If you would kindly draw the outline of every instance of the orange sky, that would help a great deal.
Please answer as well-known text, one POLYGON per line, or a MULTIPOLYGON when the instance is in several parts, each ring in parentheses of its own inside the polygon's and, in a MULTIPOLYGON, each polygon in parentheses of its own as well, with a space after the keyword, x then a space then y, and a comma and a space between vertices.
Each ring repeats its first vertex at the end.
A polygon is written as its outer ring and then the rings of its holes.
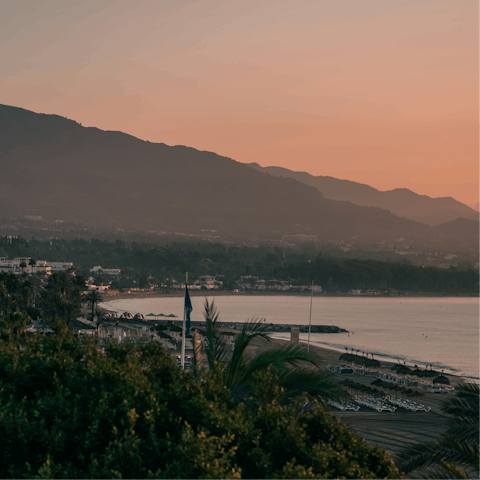
POLYGON ((88 1, 48 0, 41 2, 17 1, 3 6, 0 21, 0 103, 66 116, 88 126, 120 130, 151 141, 185 145, 218 153, 240 161, 279 166, 366 183, 382 190, 403 187, 431 196, 451 196, 470 205, 478 202, 479 167, 478 2, 473 0, 384 0, 244 1, 116 0, 88 1))

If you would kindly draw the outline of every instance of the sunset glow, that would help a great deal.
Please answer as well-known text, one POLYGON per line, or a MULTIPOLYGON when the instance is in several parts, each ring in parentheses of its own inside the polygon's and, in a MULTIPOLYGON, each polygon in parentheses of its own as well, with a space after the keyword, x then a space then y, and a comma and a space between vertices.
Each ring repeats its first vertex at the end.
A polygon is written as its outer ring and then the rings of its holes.
POLYGON ((85 1, 51 0, 43 2, 7 2, 0 19, 0 103, 44 113, 58 114, 101 129, 120 130, 148 141, 185 145, 227 156, 241 162, 278 166, 365 183, 382 190, 404 187, 432 197, 451 196, 471 206, 478 202, 479 157, 478 88, 478 1, 469 0, 397 0, 251 1, 141 1, 85 1))

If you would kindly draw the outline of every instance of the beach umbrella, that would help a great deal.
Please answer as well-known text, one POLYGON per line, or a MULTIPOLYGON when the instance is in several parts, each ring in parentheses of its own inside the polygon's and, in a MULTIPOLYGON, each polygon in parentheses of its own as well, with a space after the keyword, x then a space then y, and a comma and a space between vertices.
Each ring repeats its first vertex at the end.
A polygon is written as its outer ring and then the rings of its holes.
POLYGON ((166 316, 162 313, 155 315, 158 316, 163 316, 161 317, 166 316))
POLYGON ((425 396, 425 394, 423 392, 419 391, 411 391, 413 392, 406 395, 411 396, 415 396, 415 402, 417 399, 417 397, 425 396))
POLYGON ((149 317, 153 317, 151 316, 156 317, 156 315, 152 313, 150 313, 145 316, 149 317))
POLYGON ((433 379, 433 383, 435 384, 435 383, 439 384, 450 385, 450 383, 449 379, 442 374, 442 375, 439 376, 433 379))
POLYGON ((397 374, 403 374, 401 375, 409 374, 411 373, 411 369, 408 367, 404 365, 403 365, 398 369, 397 370, 397 374))
POLYGON ((411 373, 411 375, 419 376, 419 377, 421 376, 421 372, 423 372, 417 367, 419 366, 415 365, 415 371, 414 369, 411 373))
POLYGON ((381 363, 379 361, 372 358, 373 359, 368 359, 366 363, 367 366, 380 368, 381 367, 381 363))
POLYGON ((175 317, 177 316, 173 314, 169 314, 169 315, 166 316, 168 317, 175 317))
POLYGON ((407 391, 407 388, 406 388, 402 386, 401 385, 398 389, 398 390, 402 395, 406 395, 407 391))

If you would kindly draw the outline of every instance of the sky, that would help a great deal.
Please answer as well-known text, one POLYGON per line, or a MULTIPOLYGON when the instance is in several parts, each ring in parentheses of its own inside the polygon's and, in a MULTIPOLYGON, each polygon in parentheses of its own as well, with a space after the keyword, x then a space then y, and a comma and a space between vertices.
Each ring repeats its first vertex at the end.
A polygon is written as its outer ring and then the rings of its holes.
POLYGON ((2 3, 0 21, 0 103, 71 118, 86 126, 122 131, 146 140, 212 151, 244 163, 256 162, 263 166, 276 166, 365 183, 381 190, 406 188, 431 197, 451 196, 471 206, 479 201, 479 9, 477 0, 144 0, 20 0, 2 3))

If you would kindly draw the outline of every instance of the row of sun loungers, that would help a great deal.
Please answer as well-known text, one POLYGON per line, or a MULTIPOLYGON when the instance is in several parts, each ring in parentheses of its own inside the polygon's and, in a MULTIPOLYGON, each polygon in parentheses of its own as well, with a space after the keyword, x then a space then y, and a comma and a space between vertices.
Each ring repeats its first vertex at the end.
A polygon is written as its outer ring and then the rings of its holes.
POLYGON ((361 405, 370 408, 371 408, 379 412, 386 411, 395 412, 398 406, 415 412, 420 411, 429 412, 432 408, 415 402, 393 397, 386 397, 383 399, 369 397, 355 396, 355 403, 339 401, 329 400, 330 405, 342 411, 348 410, 359 411, 361 405), (388 403, 384 402, 385 399, 388 403))
POLYGON ((356 396, 355 401, 358 404, 379 411, 377 412, 386 411, 394 412, 396 409, 396 407, 384 402, 380 400, 375 399, 371 397, 366 397, 356 396))
POLYGON ((391 403, 398 406, 399 407, 407 409, 415 412, 420 410, 421 411, 429 412, 431 409, 431 407, 425 406, 423 404, 419 404, 415 402, 406 400, 401 398, 397 398, 391 397, 387 399, 391 403))
POLYGON ((360 408, 360 406, 350 402, 339 402, 331 400, 329 400, 330 405, 335 406, 333 407, 337 408, 342 411, 349 410, 358 411, 360 408))

